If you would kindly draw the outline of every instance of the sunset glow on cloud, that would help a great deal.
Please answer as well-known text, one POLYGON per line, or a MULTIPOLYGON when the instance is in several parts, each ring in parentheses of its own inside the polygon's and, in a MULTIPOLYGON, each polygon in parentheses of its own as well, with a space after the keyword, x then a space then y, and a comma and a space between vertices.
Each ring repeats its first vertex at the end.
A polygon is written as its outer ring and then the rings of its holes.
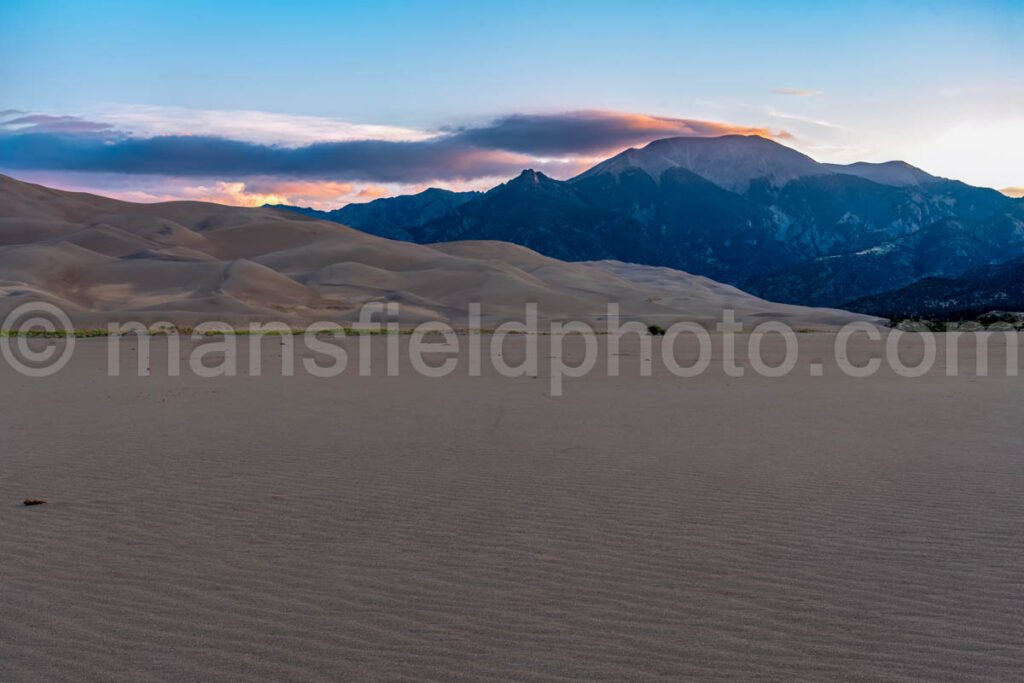
POLYGON ((172 194, 162 196, 161 200, 187 199, 220 203, 238 206, 261 206, 265 204, 286 204, 328 210, 353 202, 363 202, 384 197, 420 191, 419 185, 395 185, 391 186, 323 181, 296 181, 268 179, 254 179, 234 182, 217 181, 211 184, 183 184, 172 194))
MULTIPOLYGON (((301 180, 264 176, 233 180, 223 180, 155 175, 137 176, 120 174, 41 171, 18 172, 18 177, 26 181, 73 191, 97 194, 127 201, 147 203, 182 200, 206 201, 236 206, 261 206, 265 204, 286 204, 328 210, 354 202, 365 202, 384 197, 418 193, 438 183, 389 183, 341 182, 325 180, 301 180)), ((454 181, 442 183, 446 188, 457 191, 477 191, 486 190, 506 180, 504 176, 493 176, 467 181, 454 181)))
POLYGON ((249 206, 276 202, 327 208, 428 187, 485 189, 530 166, 558 178, 571 177, 617 151, 665 137, 738 134, 790 139, 788 131, 766 127, 608 111, 586 111, 508 115, 478 124, 425 130, 354 124, 314 117, 284 116, 254 112, 189 112, 131 106, 120 113, 108 110, 95 121, 84 117, 10 112, 0 115, 0 169, 28 179, 39 177, 56 186, 97 192, 135 201, 197 199, 249 206))

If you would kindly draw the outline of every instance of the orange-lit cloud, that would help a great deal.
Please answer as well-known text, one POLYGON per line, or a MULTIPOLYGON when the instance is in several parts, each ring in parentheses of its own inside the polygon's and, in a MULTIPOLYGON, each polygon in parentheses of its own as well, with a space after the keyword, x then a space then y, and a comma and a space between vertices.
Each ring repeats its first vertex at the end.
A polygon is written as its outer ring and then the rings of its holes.
POLYGON ((374 186, 367 186, 362 189, 355 195, 361 199, 369 200, 390 196, 390 193, 388 189, 382 186, 372 185, 374 186))
POLYGON ((458 129, 453 135, 460 140, 483 149, 499 149, 541 157, 572 157, 613 153, 629 147, 641 145, 660 138, 683 136, 711 137, 731 134, 752 135, 778 139, 788 139, 792 137, 787 131, 732 123, 600 110, 584 110, 549 114, 514 114, 501 117, 486 125, 458 129))
POLYGON ((606 112, 589 112, 595 116, 602 117, 621 122, 625 128, 644 134, 684 135, 704 137, 722 135, 757 135, 770 138, 785 135, 784 131, 771 130, 765 127, 754 127, 721 122, 653 116, 645 114, 606 112))
POLYGON ((390 187, 379 185, 364 185, 346 182, 281 180, 270 177, 244 181, 219 181, 208 184, 187 184, 173 191, 176 198, 213 202, 238 206, 261 206, 265 204, 284 204, 309 207, 322 210, 329 210, 354 202, 361 202, 383 197, 407 193, 411 187, 404 185, 395 185, 390 187))
MULTIPOLYGON (((419 192, 431 185, 426 183, 406 184, 366 184, 355 182, 311 181, 262 177, 237 180, 212 180, 205 182, 190 178, 156 176, 129 176, 114 174, 71 173, 53 172, 28 172, 17 174, 20 179, 66 190, 96 194, 132 202, 149 203, 181 200, 204 201, 236 206, 252 207, 267 204, 285 204, 329 210, 354 202, 364 202, 379 198, 419 192)), ((487 181, 486 188, 481 188, 469 183, 440 183, 454 190, 486 189, 500 183, 505 178, 492 178, 487 181)))
POLYGON ((1004 194, 1010 197, 1016 198, 1020 198, 1024 197, 1024 187, 1008 187, 999 190, 1004 194))

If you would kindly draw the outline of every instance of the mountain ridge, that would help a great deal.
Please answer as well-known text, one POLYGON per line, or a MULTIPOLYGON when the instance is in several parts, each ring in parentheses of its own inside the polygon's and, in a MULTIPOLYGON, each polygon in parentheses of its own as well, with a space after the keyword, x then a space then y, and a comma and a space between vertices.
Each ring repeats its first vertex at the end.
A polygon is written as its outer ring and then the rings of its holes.
MULTIPOLYGON (((823 164, 791 148, 759 136, 732 135, 708 138, 688 137, 667 138, 622 152, 563 182, 531 170, 480 195, 458 195, 458 204, 428 219, 368 226, 402 231, 402 238, 424 243, 463 239, 498 239, 524 245, 565 260, 613 259, 679 269, 733 284, 763 296, 792 303, 838 306, 931 276, 954 276, 990 261, 994 254, 1004 260, 1024 254, 1024 242, 1005 226, 1019 218, 1024 203, 991 190, 932 175, 905 162, 823 164), (950 248, 960 259, 934 259, 921 252, 926 241, 903 238, 942 234, 943 221, 956 220, 979 235, 973 240, 961 230, 949 232, 950 248), (850 257, 877 248, 893 254, 885 259, 850 257), (879 269, 882 262, 894 264, 892 273, 879 269)), ((377 200, 375 207, 406 200, 397 198, 377 200)))

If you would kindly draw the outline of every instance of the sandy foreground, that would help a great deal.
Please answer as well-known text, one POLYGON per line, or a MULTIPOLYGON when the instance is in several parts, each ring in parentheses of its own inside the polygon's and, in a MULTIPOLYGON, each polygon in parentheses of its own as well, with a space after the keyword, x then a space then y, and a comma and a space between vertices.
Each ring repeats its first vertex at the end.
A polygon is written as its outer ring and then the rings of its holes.
MULTIPOLYGON (((2 365, 4 440, 0 481, 0 681, 297 680, 561 681, 566 680, 1013 680, 1024 670, 1024 428, 1020 419, 1021 378, 1001 376, 1002 353, 992 353, 992 376, 930 374, 909 380, 884 369, 871 379, 855 380, 835 372, 831 335, 800 335, 801 361, 786 378, 726 377, 717 361, 699 378, 677 379, 656 363, 654 377, 638 377, 637 339, 624 343, 620 378, 596 372, 566 382, 564 396, 552 398, 543 365, 540 379, 499 377, 485 362, 483 377, 468 377, 463 366, 445 379, 348 372, 334 379, 274 373, 228 378, 168 377, 159 359, 150 377, 106 377, 106 340, 80 340, 71 364, 55 377, 31 380, 2 365), (807 363, 823 361, 823 377, 811 377, 807 363), (24 508, 26 497, 44 498, 49 504, 24 508)), ((280 341, 264 344, 265 369, 281 356, 280 341)), ((526 339, 512 337, 504 354, 512 363, 526 339)), ((862 359, 872 350, 862 338, 849 355, 862 359)), ((579 338, 567 338, 568 356, 581 353, 579 338)))

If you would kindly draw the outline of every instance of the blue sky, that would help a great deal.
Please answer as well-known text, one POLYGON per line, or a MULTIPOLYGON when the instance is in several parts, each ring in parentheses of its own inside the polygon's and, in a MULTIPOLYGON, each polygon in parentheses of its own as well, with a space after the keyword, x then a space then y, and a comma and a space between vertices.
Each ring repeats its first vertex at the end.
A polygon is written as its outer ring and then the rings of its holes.
MULTIPOLYGON (((1024 2, 697 3, 677 2, 284 2, 60 2, 45 0, 0 0, 0 107, 26 115, 73 116, 130 136, 201 134, 271 145, 301 145, 323 140, 430 138, 454 127, 485 127, 511 114, 552 115, 584 111, 640 114, 784 133, 779 140, 824 161, 907 159, 931 172, 993 187, 1024 186, 1024 61, 1024 2)), ((0 155, 0 169, 100 191, 175 196, 184 181, 202 189, 212 183, 272 183, 267 173, 239 168, 209 176, 174 169, 135 182, 115 168, 14 168, 0 155)), ((356 197, 360 187, 387 194, 429 184, 486 185, 526 155, 519 155, 447 178, 392 178, 352 171, 316 178, 350 190, 318 201, 339 203, 356 197)), ((538 165, 555 175, 567 175, 621 142, 613 136, 607 149, 562 150, 557 164, 545 156, 538 165)), ((26 131, 20 123, 4 134, 26 131)))

